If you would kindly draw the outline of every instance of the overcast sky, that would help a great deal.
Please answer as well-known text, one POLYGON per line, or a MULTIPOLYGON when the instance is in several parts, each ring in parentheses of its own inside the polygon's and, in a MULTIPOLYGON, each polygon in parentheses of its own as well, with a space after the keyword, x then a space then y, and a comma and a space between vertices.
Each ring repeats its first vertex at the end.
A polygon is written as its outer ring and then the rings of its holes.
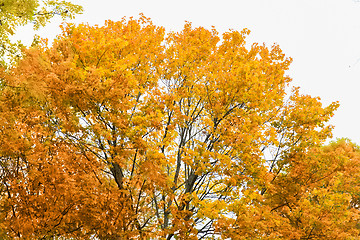
MULTIPOLYGON (((138 17, 139 13, 143 13, 157 25, 164 26, 167 31, 178 31, 182 29, 185 21, 191 21, 194 26, 215 27, 220 33, 231 29, 240 30, 244 28, 252 30, 247 42, 255 42, 264 43, 269 46, 275 43, 279 44, 286 55, 294 60, 288 73, 293 79, 293 85, 302 87, 300 92, 320 97, 325 105, 333 101, 340 101, 341 105, 331 122, 335 126, 334 137, 348 137, 360 145, 360 3, 355 0, 216 0, 184 0, 180 1, 164 0, 81 0, 76 2, 84 6, 84 14, 77 16, 75 23, 84 22, 101 25, 108 19, 119 20, 123 17, 138 17)), ((62 20, 56 19, 45 28, 37 34, 53 39, 60 31, 58 27, 62 20)), ((25 28, 19 31, 18 37, 25 40, 31 41, 31 30, 25 28)))

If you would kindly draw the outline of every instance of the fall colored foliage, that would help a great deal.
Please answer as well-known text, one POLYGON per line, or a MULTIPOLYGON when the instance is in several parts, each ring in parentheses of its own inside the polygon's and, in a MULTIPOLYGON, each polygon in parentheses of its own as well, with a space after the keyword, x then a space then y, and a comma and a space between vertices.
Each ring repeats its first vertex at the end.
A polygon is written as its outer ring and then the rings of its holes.
POLYGON ((15 67, 1 72, 2 92, 0 102, 0 194, 0 233, 2 238, 17 239, 300 239, 358 239, 359 235, 360 152, 357 146, 343 139, 323 147, 324 142, 331 134, 331 127, 326 124, 338 106, 335 102, 324 108, 318 98, 300 94, 296 87, 287 95, 291 80, 285 73, 291 62, 276 44, 270 48, 257 44, 247 45, 245 40, 248 30, 226 32, 221 37, 215 29, 209 30, 186 23, 182 31, 165 34, 165 30, 142 16, 137 20, 130 18, 119 22, 107 21, 104 26, 74 25, 63 26, 63 32, 50 47, 45 43, 25 50, 24 57, 15 67))
MULTIPOLYGON (((44 26, 55 16, 61 16, 63 20, 74 17, 74 15, 82 12, 82 7, 68 1, 58 0, 0 0, 0 66, 6 65, 6 62, 11 62, 19 57, 20 57, 22 44, 18 42, 11 41, 11 36, 15 34, 18 27, 30 24, 32 24, 34 30, 44 26)), ((35 36, 35 43, 37 39, 35 36)))

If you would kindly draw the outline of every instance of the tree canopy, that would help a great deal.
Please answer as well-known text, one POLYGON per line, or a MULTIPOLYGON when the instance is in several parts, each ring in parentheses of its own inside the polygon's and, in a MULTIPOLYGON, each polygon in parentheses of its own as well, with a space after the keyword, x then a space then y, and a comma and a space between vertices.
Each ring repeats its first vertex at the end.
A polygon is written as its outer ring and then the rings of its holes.
POLYGON ((86 24, 63 26, 63 32, 50 47, 45 43, 25 50, 24 57, 18 64, 0 75, 4 82, 0 102, 0 208, 0 230, 3 238, 44 239, 56 238, 95 239, 313 239, 357 239, 359 235, 359 185, 360 169, 359 147, 346 140, 340 140, 324 147, 324 142, 331 134, 332 127, 326 124, 338 106, 336 102, 324 107, 318 98, 301 94, 297 87, 288 95, 291 79, 285 74, 292 60, 285 57, 279 46, 266 47, 255 43, 248 48, 246 42, 247 30, 225 32, 221 37, 215 29, 207 29, 186 23, 182 31, 166 34, 164 29, 153 24, 148 18, 142 16, 138 19, 124 19, 118 22, 107 21, 104 26, 90 26, 86 24))

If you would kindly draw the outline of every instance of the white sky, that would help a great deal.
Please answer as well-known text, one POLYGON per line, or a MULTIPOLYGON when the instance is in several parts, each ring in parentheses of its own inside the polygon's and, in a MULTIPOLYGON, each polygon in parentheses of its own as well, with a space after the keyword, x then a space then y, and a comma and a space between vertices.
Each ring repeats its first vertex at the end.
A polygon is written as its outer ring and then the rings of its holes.
MULTIPOLYGON (((240 30, 244 28, 252 30, 247 42, 265 42, 269 47, 274 43, 278 43, 286 55, 294 60, 288 73, 293 79, 293 85, 301 87, 301 92, 315 96, 319 96, 326 105, 333 101, 339 100, 341 105, 331 122, 335 126, 334 137, 347 137, 360 145, 360 3, 353 0, 219 0, 184 0, 180 1, 166 0, 80 0, 76 1, 85 8, 84 14, 76 17, 75 22, 85 22, 102 25, 106 19, 119 20, 123 17, 137 16, 142 12, 157 25, 164 26, 167 31, 178 31, 182 29, 185 21, 191 21, 194 26, 215 27, 220 33, 230 29, 240 30)), ((58 26, 62 20, 56 19, 45 28, 39 31, 38 35, 52 39, 60 32, 58 26)), ((19 31, 18 37, 28 42, 32 40, 32 31, 28 28, 24 28, 19 31)))

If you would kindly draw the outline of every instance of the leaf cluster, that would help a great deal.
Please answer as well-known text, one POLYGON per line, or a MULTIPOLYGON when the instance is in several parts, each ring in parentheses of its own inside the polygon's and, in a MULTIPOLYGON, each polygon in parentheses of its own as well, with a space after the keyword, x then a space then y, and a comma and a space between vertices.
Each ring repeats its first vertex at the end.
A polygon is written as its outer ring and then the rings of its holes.
POLYGON ((60 16, 64 20, 69 18, 72 19, 77 14, 82 12, 82 7, 67 1, 53 0, 1 0, 0 3, 0 67, 19 59, 21 53, 22 43, 11 41, 11 36, 15 34, 17 28, 28 24, 32 24, 34 29, 38 29, 44 26, 55 16, 60 16))

